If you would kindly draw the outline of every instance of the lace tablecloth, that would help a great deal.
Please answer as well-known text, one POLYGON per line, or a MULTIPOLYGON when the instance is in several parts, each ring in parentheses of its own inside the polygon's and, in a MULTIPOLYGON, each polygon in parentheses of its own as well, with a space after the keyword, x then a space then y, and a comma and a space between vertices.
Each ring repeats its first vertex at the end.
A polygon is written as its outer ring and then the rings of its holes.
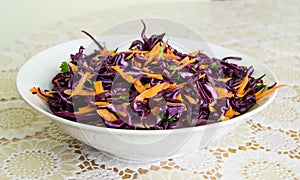
POLYGON ((32 33, 22 38, 6 49, 0 51, 0 153, 0 179, 124 179, 128 178, 149 179, 300 179, 300 77, 300 1, 294 0, 281 1, 271 0, 264 1, 221 1, 163 4, 150 5, 146 7, 136 7, 132 6, 119 9, 112 9, 71 19, 32 33), (85 37, 79 31, 84 29, 93 34, 99 34, 112 25, 132 19, 155 16, 170 19, 186 25, 199 32, 206 41, 242 52, 258 60, 270 67, 278 78, 280 83, 284 83, 288 85, 281 89, 275 100, 267 109, 243 123, 227 136, 206 148, 197 150, 182 157, 164 160, 148 164, 133 164, 109 157, 102 153, 80 142, 65 134, 48 119, 33 110, 24 103, 18 95, 15 85, 15 78, 18 70, 25 61, 39 51, 59 43, 73 39, 85 37))

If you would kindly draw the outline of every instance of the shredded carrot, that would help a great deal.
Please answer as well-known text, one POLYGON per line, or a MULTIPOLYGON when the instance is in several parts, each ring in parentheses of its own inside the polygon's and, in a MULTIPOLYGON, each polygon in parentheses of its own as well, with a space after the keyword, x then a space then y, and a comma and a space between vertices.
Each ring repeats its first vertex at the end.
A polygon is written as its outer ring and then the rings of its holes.
POLYGON ((119 119, 112 113, 106 109, 98 109, 97 111, 98 115, 102 117, 105 121, 112 122, 116 121, 117 120, 119 119))
POLYGON ((136 79, 133 84, 134 84, 134 86, 139 93, 144 92, 146 89, 139 80, 136 79))
POLYGON ((149 89, 148 89, 140 94, 134 99, 137 100, 142 100, 146 98, 150 98, 154 97, 157 93, 161 91, 169 88, 170 86, 171 85, 167 82, 163 82, 165 83, 159 83, 149 89))
POLYGON ((159 55, 159 50, 161 46, 160 47, 160 43, 158 43, 147 53, 146 54, 146 59, 147 59, 145 63, 144 62, 144 66, 147 66, 153 59, 159 55))
POLYGON ((151 87, 150 83, 149 83, 144 86, 147 90, 148 89, 151 87))
POLYGON ((240 115, 240 113, 234 110, 233 109, 231 105, 229 108, 225 113, 225 117, 227 117, 229 119, 235 116, 236 115, 240 115))
POLYGON ((71 95, 71 97, 75 95, 81 94, 80 93, 82 90, 83 92, 83 87, 86 80, 92 76, 90 72, 87 71, 81 78, 78 84, 74 89, 71 95))
POLYGON ((258 91, 255 95, 256 97, 256 100, 258 100, 267 95, 273 92, 277 89, 282 87, 286 85, 285 84, 281 84, 281 85, 276 86, 263 92, 262 91, 258 94, 257 95, 258 91))
POLYGON ((181 63, 179 64, 183 64, 189 61, 189 57, 187 56, 179 62, 181 63))
POLYGON ((187 108, 185 104, 183 103, 177 103, 167 102, 167 105, 174 105, 183 106, 185 111, 187 110, 187 108))
POLYGON ((176 97, 176 100, 182 101, 182 97, 180 92, 176 97))
POLYGON ((215 87, 215 89, 217 92, 219 98, 222 98, 227 97, 228 93, 228 92, 225 88, 215 87))
POLYGON ((141 68, 142 66, 143 65, 139 62, 137 61, 134 61, 135 66, 141 68))
POLYGON ((127 115, 127 114, 121 111, 117 111, 116 113, 121 116, 124 117, 128 116, 127 115))
POLYGON ((87 105, 89 106, 85 106, 77 109, 79 110, 78 111, 74 113, 77 114, 83 114, 91 112, 96 110, 96 107, 95 106, 87 105))
POLYGON ((202 69, 204 69, 208 68, 208 65, 204 65, 202 63, 199 67, 202 69))
POLYGON ((159 80, 163 80, 163 76, 160 74, 146 73, 142 72, 142 74, 144 74, 150 78, 154 78, 159 80))
POLYGON ((105 45, 100 55, 101 56, 108 56, 112 54, 112 51, 109 51, 106 47, 105 45))
POLYGON ((187 95, 184 95, 184 96, 189 102, 189 103, 193 104, 197 104, 197 101, 193 98, 187 95))
POLYGON ((227 78, 218 78, 219 81, 223 82, 227 82, 232 78, 229 77, 227 78))
POLYGON ((237 94, 238 93, 239 94, 243 94, 244 90, 248 83, 249 79, 248 75, 246 75, 238 86, 237 94))
POLYGON ((157 106, 155 106, 155 107, 151 109, 151 113, 155 116, 157 116, 159 114, 160 110, 161 109, 157 106))
POLYGON ((122 77, 124 79, 130 83, 134 83, 135 79, 130 75, 126 75, 122 69, 118 66, 110 66, 110 67, 119 73, 122 77))
POLYGON ((143 67, 142 70, 148 73, 148 72, 152 71, 151 70, 145 67, 143 67))
POLYGON ((70 62, 69 61, 69 66, 70 66, 73 72, 77 72, 78 71, 78 67, 74 64, 70 62))
POLYGON ((173 70, 179 70, 190 64, 195 62, 197 60, 195 58, 184 62, 181 66, 174 68, 170 69, 173 70))
MULTIPOLYGON (((77 94, 75 95, 84 96, 91 96, 95 95, 95 93, 90 91, 84 90, 81 91, 77 94)), ((72 95, 72 90, 71 89, 67 89, 63 91, 65 92, 64 93, 70 96, 72 95)))
POLYGON ((186 85, 188 83, 185 82, 180 84, 179 85, 178 83, 177 88, 183 88, 185 84, 186 85))
POLYGON ((39 88, 34 87, 29 90, 34 94, 36 94, 45 101, 47 101, 47 100, 46 96, 50 95, 50 96, 54 97, 53 96, 52 94, 47 94, 41 90, 37 89, 39 88))
POLYGON ((104 92, 103 86, 102 85, 102 81, 97 81, 94 83, 95 93, 96 95, 104 92))
POLYGON ((103 107, 104 106, 108 106, 110 104, 108 102, 98 101, 100 102, 95 102, 95 105, 103 107))
POLYGON ((63 91, 65 92, 64 93, 70 96, 72 94, 72 90, 71 89, 67 89, 63 91))
POLYGON ((169 90, 170 88, 172 90, 177 88, 177 84, 175 83, 171 84, 170 84, 169 90))
POLYGON ((89 67, 86 61, 83 63, 83 67, 84 66, 88 68, 89 67))
POLYGON ((210 112, 216 112, 215 108, 213 106, 209 105, 209 108, 210 112))
POLYGON ((127 55, 126 60, 128 60, 132 58, 133 57, 135 53, 133 52, 128 56, 127 55))
POLYGON ((194 56, 201 52, 202 51, 198 50, 193 52, 188 53, 189 56, 194 56))

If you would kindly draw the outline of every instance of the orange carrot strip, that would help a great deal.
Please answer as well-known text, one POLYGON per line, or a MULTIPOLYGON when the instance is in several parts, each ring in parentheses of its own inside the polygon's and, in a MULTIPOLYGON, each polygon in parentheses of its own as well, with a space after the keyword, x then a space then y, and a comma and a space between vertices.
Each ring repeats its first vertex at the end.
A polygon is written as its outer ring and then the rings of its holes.
POLYGON ((109 51, 106 47, 105 45, 100 55, 101 56, 108 56, 112 54, 112 51, 109 51))
POLYGON ((72 90, 71 89, 67 89, 63 91, 65 92, 64 93, 70 96, 72 94, 72 90))
POLYGON ((170 69, 173 70, 179 70, 190 64, 195 62, 196 60, 197 59, 192 59, 188 61, 185 61, 181 66, 174 68, 170 69))
POLYGON ((96 95, 104 92, 103 85, 102 87, 102 82, 100 81, 98 81, 94 83, 95 93, 96 95))
POLYGON ((142 84, 139 80, 135 79, 130 75, 126 75, 123 71, 119 66, 111 66, 111 68, 118 72, 122 77, 124 79, 130 83, 133 83, 138 92, 140 92, 140 93, 146 90, 146 88, 144 88, 142 84))
POLYGON ((132 58, 133 57, 135 53, 133 52, 128 56, 127 55, 126 60, 128 60, 132 58))
POLYGON ((147 90, 148 89, 151 87, 150 83, 149 83, 144 86, 147 90))
POLYGON ((225 113, 225 117, 229 118, 229 119, 233 117, 235 115, 240 115, 240 113, 234 110, 233 109, 231 105, 229 108, 225 113))
POLYGON ((147 59, 145 63, 144 62, 144 66, 146 66, 159 54, 159 50, 161 46, 160 47, 160 43, 158 43, 150 50, 152 51, 149 51, 146 55, 146 59, 147 59))
POLYGON ((92 76, 90 72, 86 72, 81 78, 78 84, 74 89, 71 95, 71 97, 75 95, 81 94, 79 93, 83 90, 83 86, 86 80, 92 76))
POLYGON ((198 50, 193 52, 188 53, 189 56, 194 56, 198 54, 198 53, 202 51, 198 50))
POLYGON ((97 111, 98 115, 102 117, 105 121, 112 122, 117 121, 115 120, 119 120, 118 119, 116 116, 106 109, 98 109, 97 111))
POLYGON ((184 96, 189 102, 189 103, 193 104, 197 104, 197 101, 193 98, 187 95, 184 95, 184 96))
POLYGON ((124 117, 128 116, 127 115, 127 114, 121 111, 117 111, 116 113, 121 116, 124 117))
MULTIPOLYGON (((90 91, 84 90, 81 91, 77 94, 75 95, 84 96, 91 96, 95 95, 95 93, 90 91)), ((71 89, 67 89, 63 91, 65 92, 64 93, 70 96, 72 95, 72 90, 71 89)))
POLYGON ((78 71, 78 67, 74 64, 70 62, 69 61, 69 66, 70 66, 73 72, 77 72, 78 71))
POLYGON ((148 89, 140 94, 134 99, 137 100, 142 100, 146 98, 150 98, 154 97, 157 93, 161 91, 169 88, 170 86, 170 84, 166 82, 162 83, 159 83, 149 89, 148 89))
POLYGON ((281 85, 276 86, 270 89, 268 89, 268 90, 261 93, 256 96, 256 93, 255 95, 257 100, 258 100, 267 95, 273 92, 277 89, 282 87, 286 85, 285 84, 281 84, 281 85))
POLYGON ((208 68, 208 65, 204 65, 202 63, 199 67, 202 69, 204 69, 208 68))
POLYGON ((182 64, 183 64, 189 61, 189 57, 187 56, 179 62, 182 64))
POLYGON ((39 91, 38 88, 34 87, 29 90, 34 94, 37 94, 39 97, 45 101, 47 101, 47 99, 45 95, 43 93, 42 95, 40 91, 42 90, 39 91))
POLYGON ((167 102, 167 104, 172 105, 179 105, 184 107, 184 110, 187 110, 187 108, 185 104, 183 103, 177 103, 167 102))
POLYGON ((99 102, 95 102, 95 105, 100 106, 107 106, 111 103, 100 101, 99 102))
POLYGON ((96 107, 89 105, 84 107, 78 108, 78 111, 74 113, 77 114, 83 114, 91 112, 96 110, 96 107))
POLYGON ((176 97, 176 100, 182 101, 182 97, 180 92, 176 97))
POLYGON ((158 79, 159 80, 163 80, 163 76, 160 74, 146 73, 142 72, 142 74, 144 74, 149 77, 152 78, 158 79))
POLYGON ((139 80, 136 79, 133 84, 134 84, 134 86, 139 93, 144 92, 146 89, 139 80))
POLYGON ((155 106, 155 107, 151 109, 151 113, 155 116, 157 116, 159 114, 160 110, 161 109, 157 106, 155 106))
POLYGON ((135 79, 130 75, 126 75, 122 69, 118 66, 110 66, 110 67, 119 73, 122 77, 124 79, 130 83, 134 83, 135 79))
POLYGON ((150 72, 151 70, 149 68, 143 67, 142 70, 146 72, 150 72))
POLYGON ((229 77, 227 78, 218 78, 219 81, 223 82, 227 82, 232 78, 229 77))
POLYGON ((248 83, 249 79, 248 75, 246 75, 241 82, 237 91, 238 94, 243 94, 245 88, 248 83))
POLYGON ((215 108, 213 106, 209 105, 209 108, 210 112, 216 112, 215 108))

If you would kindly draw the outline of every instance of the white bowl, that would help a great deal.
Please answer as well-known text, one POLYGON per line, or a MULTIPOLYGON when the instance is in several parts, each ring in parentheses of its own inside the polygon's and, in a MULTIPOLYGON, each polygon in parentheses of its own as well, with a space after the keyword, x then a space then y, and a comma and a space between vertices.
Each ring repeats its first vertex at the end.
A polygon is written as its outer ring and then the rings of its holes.
MULTIPOLYGON (((137 161, 154 161, 162 158, 178 156, 194 150, 198 148, 202 148, 226 135, 237 125, 265 108, 275 98, 277 91, 269 96, 262 99, 248 112, 242 115, 227 121, 203 126, 178 129, 168 130, 130 130, 99 127, 78 123, 53 115, 49 109, 48 105, 37 96, 31 94, 30 88, 35 87, 40 87, 43 89, 51 89, 51 80, 54 75, 58 73, 60 62, 69 60, 69 55, 77 52, 80 46, 88 47, 91 42, 89 39, 81 39, 63 43, 43 51, 28 60, 19 71, 16 81, 18 90, 22 98, 32 107, 39 112, 52 119, 61 129, 75 138, 102 151, 106 152, 116 157, 137 161)), ((253 65, 255 70, 254 76, 258 77, 263 74, 266 74, 265 81, 270 84, 277 81, 273 73, 264 65, 252 59, 247 56, 232 50, 213 45, 208 45, 215 57, 220 58, 231 55, 242 57, 243 61, 235 61, 235 63, 248 66, 253 65)), ((108 37, 107 42, 113 37, 108 37)))

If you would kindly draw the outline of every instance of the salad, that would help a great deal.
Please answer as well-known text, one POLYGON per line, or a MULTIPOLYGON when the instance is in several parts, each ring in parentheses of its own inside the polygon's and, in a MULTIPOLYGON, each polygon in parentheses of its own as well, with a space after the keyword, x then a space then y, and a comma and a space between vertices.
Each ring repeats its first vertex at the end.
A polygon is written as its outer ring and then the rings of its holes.
POLYGON ((50 110, 57 116, 73 121, 97 126, 124 129, 152 129, 159 130, 199 126, 228 120, 245 113, 260 99, 284 85, 274 85, 267 86, 263 79, 264 75, 256 78, 252 76, 254 70, 253 66, 247 67, 228 62, 228 60, 243 60, 239 57, 225 57, 221 59, 212 58, 200 51, 186 53, 180 52, 174 48, 164 39, 165 33, 148 37, 145 36, 146 26, 142 21, 144 27, 141 33, 141 39, 134 40, 127 51, 109 50, 94 39, 91 35, 84 31, 97 45, 98 49, 90 54, 84 54, 85 48, 81 46, 78 52, 70 55, 70 61, 61 63, 59 72, 52 80, 52 90, 44 90, 36 86, 29 90, 48 103, 50 110))

